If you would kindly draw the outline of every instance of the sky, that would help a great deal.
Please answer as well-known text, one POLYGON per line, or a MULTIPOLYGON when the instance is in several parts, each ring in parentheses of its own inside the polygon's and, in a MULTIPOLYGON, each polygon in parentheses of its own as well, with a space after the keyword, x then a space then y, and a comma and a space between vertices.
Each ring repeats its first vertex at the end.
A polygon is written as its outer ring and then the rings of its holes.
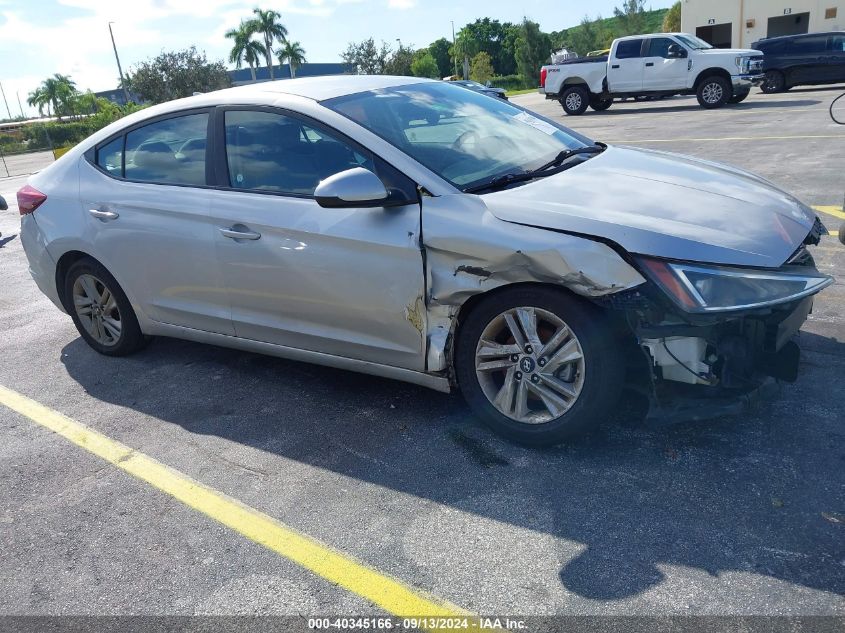
MULTIPOLYGON (((119 79, 108 30, 111 21, 123 71, 165 50, 177 50, 193 45, 207 53, 209 59, 226 59, 231 45, 223 33, 251 15, 253 6, 279 11, 292 39, 301 42, 309 62, 337 62, 347 43, 373 37, 396 47, 398 38, 404 45, 425 46, 442 36, 451 39, 451 20, 457 28, 482 16, 517 23, 524 15, 539 23, 544 31, 555 31, 578 24, 584 15, 609 17, 620 0, 387 0, 0 0, 0 81, 13 116, 19 115, 18 94, 26 116, 36 114, 26 103, 27 95, 45 78, 57 72, 70 75, 81 90, 101 91, 118 87, 119 79)), ((673 0, 647 0, 646 6, 654 9, 671 6, 673 0)), ((5 103, 0 102, 0 119, 7 116, 5 103)))

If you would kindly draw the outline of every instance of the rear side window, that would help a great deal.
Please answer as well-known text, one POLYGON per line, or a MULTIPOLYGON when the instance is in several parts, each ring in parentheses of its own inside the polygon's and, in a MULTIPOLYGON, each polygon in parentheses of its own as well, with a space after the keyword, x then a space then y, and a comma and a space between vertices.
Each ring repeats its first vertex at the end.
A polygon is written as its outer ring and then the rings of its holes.
POLYGON ((830 38, 830 51, 840 53, 845 52, 845 35, 835 35, 830 38))
POLYGON ((115 176, 122 176, 123 135, 101 147, 97 151, 96 163, 101 169, 115 176))
POLYGON ((229 175, 229 185, 236 189, 268 191, 304 196, 311 196, 320 180, 354 167, 362 167, 375 172, 372 159, 333 134, 320 128, 313 127, 296 118, 272 112, 231 110, 225 113, 226 156, 229 175))
POLYGON ((186 185, 206 185, 205 169, 206 145, 208 113, 199 113, 159 120, 140 128, 133 130, 126 135, 124 177, 136 181, 186 185))
POLYGON ((615 56, 618 59, 636 58, 641 57, 640 53, 642 45, 642 39, 637 39, 635 40, 626 40, 618 43, 615 56))

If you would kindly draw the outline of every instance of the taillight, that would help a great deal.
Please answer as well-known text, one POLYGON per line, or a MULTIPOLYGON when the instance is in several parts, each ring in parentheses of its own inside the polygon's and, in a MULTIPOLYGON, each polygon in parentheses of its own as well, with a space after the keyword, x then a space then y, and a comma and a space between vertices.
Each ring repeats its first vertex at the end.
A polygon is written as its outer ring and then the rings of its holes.
POLYGON ((545 87, 546 80, 547 76, 547 70, 545 67, 541 69, 540 76, 540 87, 545 87))
POLYGON ((23 215, 34 212, 48 197, 30 185, 26 185, 17 192, 17 200, 20 214, 23 215))

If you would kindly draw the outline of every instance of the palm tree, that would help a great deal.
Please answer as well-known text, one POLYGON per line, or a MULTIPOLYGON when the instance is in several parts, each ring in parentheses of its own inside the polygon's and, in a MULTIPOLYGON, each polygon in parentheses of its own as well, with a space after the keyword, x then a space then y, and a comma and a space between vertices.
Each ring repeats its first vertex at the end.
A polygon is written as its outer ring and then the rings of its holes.
POLYGON ((265 46, 259 42, 252 39, 254 34, 249 23, 241 22, 240 26, 225 33, 225 37, 233 39, 233 47, 230 52, 229 57, 229 62, 235 64, 236 68, 240 69, 244 61, 248 64, 251 73, 252 81, 256 82, 256 70, 260 56, 265 54, 265 46))
POLYGON ((60 119, 62 113, 73 112, 75 99, 78 93, 75 82, 68 76, 57 73, 43 81, 41 85, 29 95, 27 102, 30 106, 38 107, 39 113, 43 115, 43 107, 47 107, 49 117, 54 112, 60 119))
POLYGON ((274 79, 274 74, 272 57, 274 52, 273 45, 276 40, 280 42, 286 41, 287 33, 286 27, 279 21, 281 14, 273 10, 263 10, 258 7, 252 10, 255 17, 248 22, 249 27, 253 33, 257 34, 263 37, 264 41, 264 53, 269 74, 271 80, 274 79))
POLYGON ((283 47, 277 52, 280 65, 287 60, 290 65, 290 77, 295 78, 297 68, 307 61, 305 57, 305 52, 298 41, 293 42, 286 40, 283 47))
POLYGON ((27 100, 28 105, 38 108, 39 115, 43 116, 45 106, 47 108, 48 116, 51 116, 50 101, 42 85, 40 86, 30 93, 27 100))

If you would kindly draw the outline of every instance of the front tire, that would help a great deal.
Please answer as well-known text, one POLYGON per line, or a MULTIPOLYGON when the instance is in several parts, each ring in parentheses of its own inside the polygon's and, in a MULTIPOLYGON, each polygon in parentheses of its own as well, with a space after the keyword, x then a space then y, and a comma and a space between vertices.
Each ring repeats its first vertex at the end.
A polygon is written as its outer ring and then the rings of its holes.
POLYGON ((603 99, 594 97, 590 99, 589 106, 595 111, 599 112, 604 111, 608 109, 612 106, 613 102, 613 98, 603 99))
POLYGON ((729 81, 723 77, 718 75, 711 75, 703 79, 700 83, 697 89, 697 98, 700 106, 706 109, 714 109, 719 108, 725 105, 733 95, 733 90, 729 81))
POLYGON ((495 432, 517 442, 534 446, 550 446, 597 426, 617 401, 623 380, 623 366, 603 311, 561 290, 546 288, 515 288, 500 292, 484 300, 474 308, 460 328, 457 340, 455 363, 458 382, 464 397, 474 412, 495 432))
POLYGON ((765 73, 765 77, 761 87, 762 92, 769 94, 777 93, 786 91, 788 88, 784 74, 782 72, 775 70, 770 70, 765 73))
POLYGON ((146 339, 142 333, 135 314, 127 297, 113 276, 96 260, 86 257, 75 262, 69 269, 65 278, 65 305, 77 329, 82 337, 95 351, 108 356, 125 356, 138 350, 146 344, 146 339))
POLYGON ((740 103, 746 99, 750 95, 750 90, 742 92, 733 95, 729 101, 730 104, 736 104, 740 103))
POLYGON ((560 96, 560 102, 564 112, 568 115, 576 116, 584 113, 589 105, 589 95, 586 89, 581 86, 571 86, 563 91, 560 96))

